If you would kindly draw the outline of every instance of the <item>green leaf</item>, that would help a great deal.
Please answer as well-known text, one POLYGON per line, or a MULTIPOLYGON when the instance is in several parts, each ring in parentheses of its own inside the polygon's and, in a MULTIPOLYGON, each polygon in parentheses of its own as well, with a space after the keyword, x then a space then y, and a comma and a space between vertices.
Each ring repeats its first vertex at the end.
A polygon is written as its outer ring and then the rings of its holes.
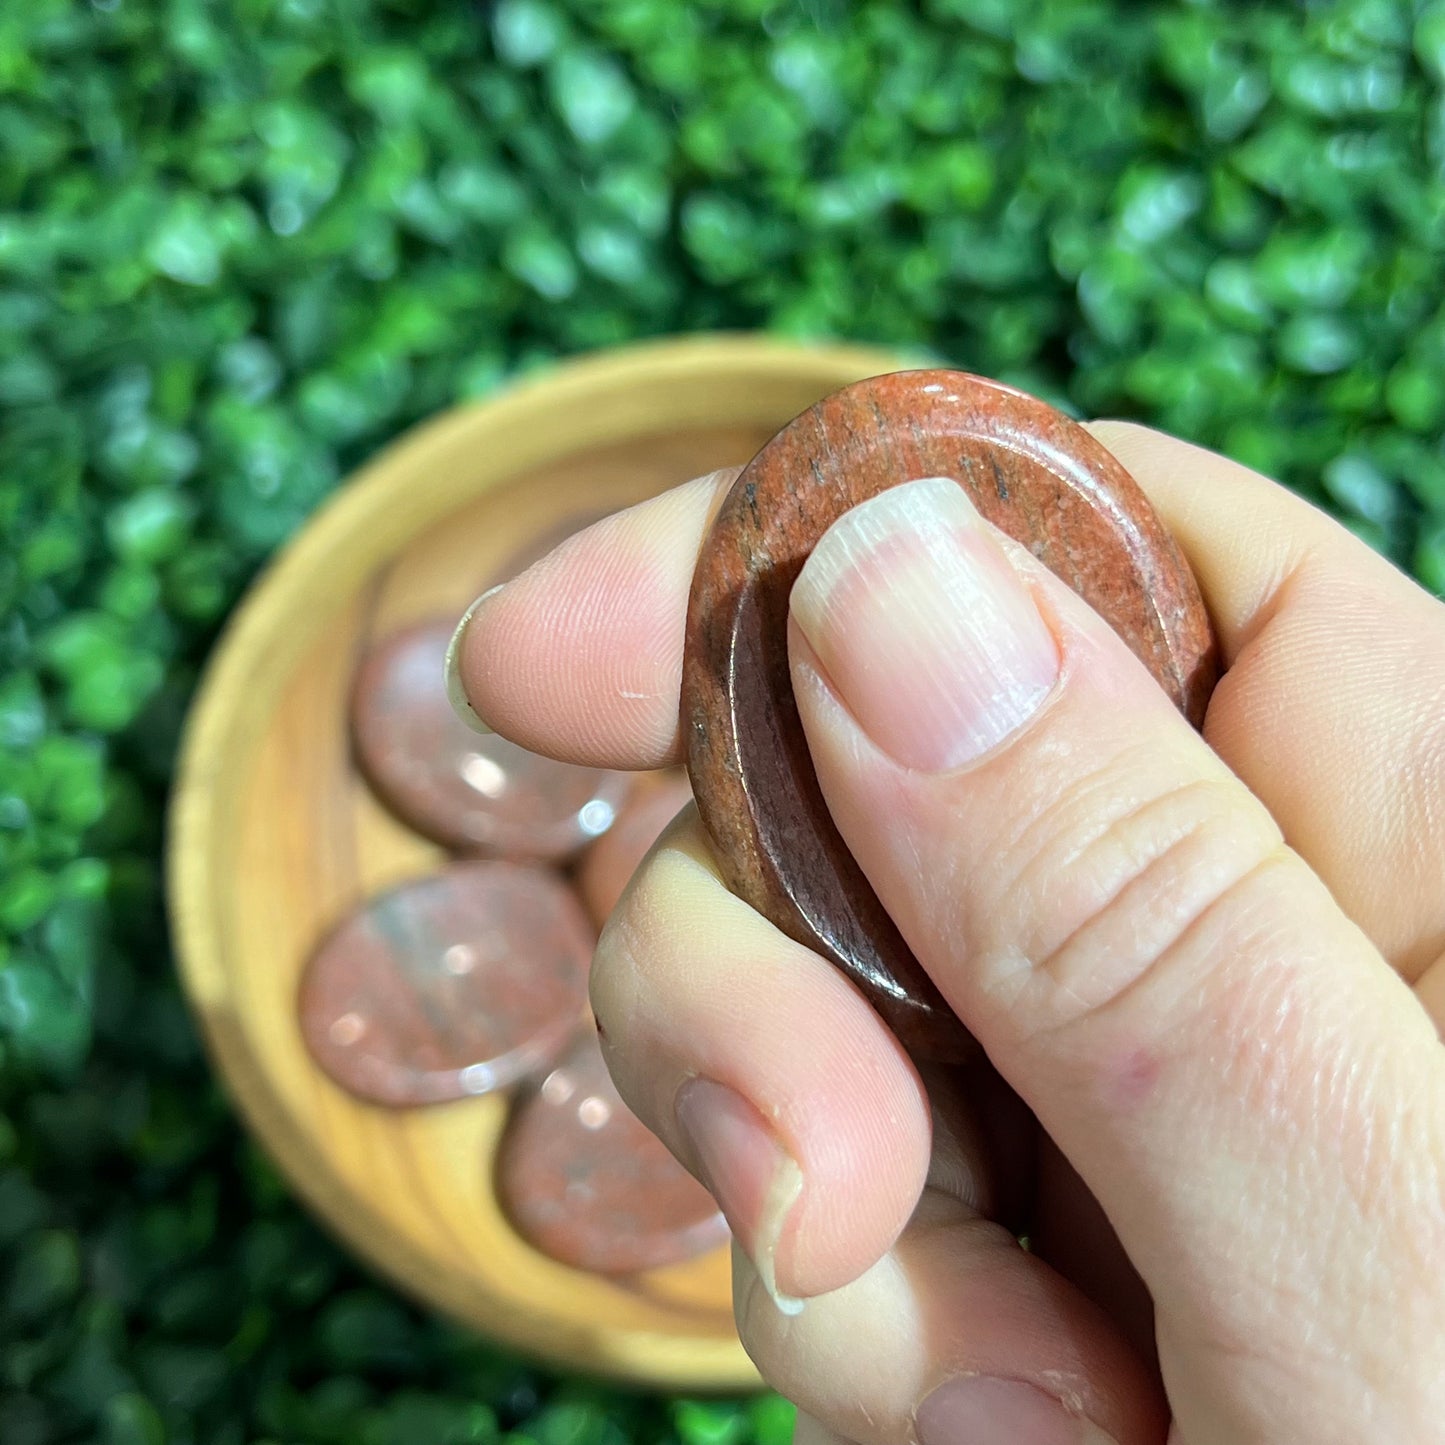
POLYGON ((101 1445, 166 1445, 166 1433, 162 1417, 152 1402, 143 1395, 132 1392, 115 1395, 107 1403, 103 1413, 99 1439, 101 1445))
POLYGON ((1445 5, 1437 1, 1421 8, 1416 19, 1413 36, 1414 53, 1421 67, 1437 82, 1445 83, 1445 5))
POLYGON ((507 270, 545 299, 559 301, 570 297, 578 284, 578 270, 571 253, 557 237, 539 225, 531 225, 514 231, 507 239, 502 258, 507 270))
POLYGON ((572 134, 585 145, 599 145, 612 137, 629 117, 635 104, 633 88, 621 67, 604 55, 584 50, 567 50, 560 55, 547 74, 552 101, 572 134))
POLYGON ((49 965, 36 958, 23 957, 0 967, 0 1041, 19 1064, 25 1068, 68 1075, 80 1065, 90 1042, 90 1018, 81 1000, 49 965))
POLYGON ((564 26, 556 8, 539 0, 499 0, 492 13, 492 35, 499 57, 507 64, 521 68, 535 66, 550 57, 557 48, 564 34, 564 26))
POLYGON ((195 510, 195 505, 191 498, 173 491, 155 488, 132 495, 107 515, 107 530, 111 543, 118 555, 128 560, 153 563, 164 560, 175 553, 185 541, 195 510))
POLYGON ((30 1236, 16 1254, 4 1295, 4 1309, 18 1323, 32 1325, 73 1300, 79 1291, 81 1280, 79 1240, 72 1231, 51 1229, 30 1236))

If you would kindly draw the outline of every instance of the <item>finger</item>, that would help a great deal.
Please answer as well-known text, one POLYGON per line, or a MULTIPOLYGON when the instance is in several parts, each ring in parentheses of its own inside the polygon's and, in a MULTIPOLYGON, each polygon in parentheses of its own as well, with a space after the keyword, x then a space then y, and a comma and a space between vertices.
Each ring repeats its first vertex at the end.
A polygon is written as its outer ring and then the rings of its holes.
POLYGON ((1445 806, 1445 607, 1333 519, 1285 489, 1230 460, 1127 422, 1099 422, 1089 428, 1141 483, 1190 561, 1214 618, 1228 667, 1209 709, 1204 735, 1217 752, 1269 808, 1290 844, 1309 862, 1342 907, 1407 979, 1414 980, 1445 948, 1445 806))
POLYGON ((486 724, 533 751, 589 765, 631 769, 654 768, 681 761, 678 724, 686 604, 697 555, 713 512, 740 469, 712 473, 597 523, 574 536, 511 582, 480 599, 465 619, 448 660, 456 674, 449 682, 486 724))
POLYGON ((1441 1036, 1445 1039, 1445 952, 1432 966, 1426 969, 1415 986, 1416 994, 1441 1036))
POLYGON ((592 999, 610 1069, 629 1107, 712 1189, 738 1238, 782 1297, 805 1296, 834 1288, 864 1271, 892 1245, 915 1205, 929 1166, 930 1108, 914 1068, 866 1002, 831 965, 783 935, 726 890, 714 870, 694 808, 688 808, 655 848, 614 911, 599 944, 591 979, 592 999))
POLYGON ((838 1435, 821 1422, 799 1411, 796 1419, 792 1440, 794 1445, 855 1445, 855 1442, 849 1442, 843 1437, 838 1435))
MULTIPOLYGON (((1381 1398, 1331 1399, 1330 1379, 1381 1381, 1422 1408, 1427 1389, 1399 1381, 1423 1323, 1445 1340, 1445 1297, 1399 1238, 1420 1238, 1419 1200, 1440 1197, 1445 1056, 1419 1004, 1281 838, 1269 814, 1182 720, 1125 645, 1075 594, 980 519, 956 483, 934 480, 900 486, 855 508, 826 532, 793 587, 793 684, 823 790, 844 837, 924 966, 1099 1199, 1159 1305, 1161 1328, 1206 1357, 1188 1391, 1204 1438, 1251 1438, 1263 1382, 1281 1371, 1314 1392, 1308 1414, 1323 1434, 1337 1427, 1320 1400, 1359 1422, 1381 1398), (1309 1339, 1272 1346, 1281 1312, 1326 1290, 1309 1339), (1241 1341, 1262 1358, 1240 1360, 1241 1341)), ((1436 1209, 1425 1229, 1432 1249, 1445 1248, 1445 1217, 1436 1209)))
POLYGON ((929 1191, 895 1248, 857 1281, 808 1303, 797 1317, 779 1313, 746 1257, 734 1251, 734 1300, 741 1340, 767 1380, 835 1435, 867 1445, 976 1445, 980 1442, 1039 1442, 1049 1445, 1162 1445, 1168 1424, 1157 1379, 1122 1341, 1102 1312, 997 1224, 990 1224, 953 1197, 929 1191))
MULTIPOLYGON (((1445 893, 1434 882, 1445 863, 1445 811, 1435 806, 1445 767, 1445 610, 1332 520, 1274 483, 1211 453, 1128 423, 1097 422, 1090 428, 1140 480, 1196 569, 1232 667, 1214 701, 1206 731, 1212 745, 1275 813, 1287 837, 1386 956, 1413 981, 1445 948, 1445 893), (1347 769, 1333 766, 1338 738, 1348 737, 1357 762, 1347 769)), ((678 760, 677 705, 686 599, 696 553, 731 471, 706 478, 598 523, 485 602, 471 619, 457 653, 460 687, 492 725, 538 751, 596 765, 647 767, 678 760)))

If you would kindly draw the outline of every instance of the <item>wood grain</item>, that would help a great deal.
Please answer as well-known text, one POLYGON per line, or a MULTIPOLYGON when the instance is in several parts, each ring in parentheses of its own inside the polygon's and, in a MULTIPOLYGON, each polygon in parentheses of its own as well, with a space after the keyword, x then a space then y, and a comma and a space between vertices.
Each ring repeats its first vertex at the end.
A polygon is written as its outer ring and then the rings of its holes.
POLYGON ((570 1270, 529 1248, 506 1223, 493 1190, 491 1167, 507 1111, 503 1099, 480 1099, 402 1113, 364 1104, 329 1082, 305 1053, 295 1018, 296 986, 307 955, 324 932, 364 896, 437 867, 442 853, 397 822, 362 785, 346 746, 346 699, 359 656, 401 626, 459 610, 532 539, 578 511, 609 512, 718 466, 743 463, 789 418, 842 384, 896 365, 888 355, 856 349, 812 349, 726 336, 653 344, 575 363, 416 429, 366 468, 306 528, 239 608, 211 662, 188 727, 171 817, 168 891, 181 977, 218 1071, 250 1126, 312 1210, 357 1253, 415 1297, 498 1339, 555 1365, 660 1388, 694 1390, 753 1388, 758 1380, 733 1331, 727 1251, 616 1282, 570 1270))

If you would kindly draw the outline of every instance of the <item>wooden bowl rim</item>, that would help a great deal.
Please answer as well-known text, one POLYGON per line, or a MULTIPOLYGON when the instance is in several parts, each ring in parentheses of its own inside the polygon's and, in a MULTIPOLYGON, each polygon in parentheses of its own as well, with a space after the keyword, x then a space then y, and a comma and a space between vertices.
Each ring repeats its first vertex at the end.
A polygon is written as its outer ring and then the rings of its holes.
MULTIPOLYGON (((561 1345, 541 1318, 519 1318, 488 1298, 460 1299, 396 1232, 379 1237, 350 1220, 345 1193, 311 1171, 305 1151, 293 1147, 291 1120, 282 1117, 243 1029, 219 1028, 229 993, 217 869, 219 800, 231 772, 244 767, 270 716, 275 695, 251 685, 274 664, 280 639, 295 645, 297 607, 324 573, 330 592, 348 595, 383 563, 454 508, 517 475, 583 450, 671 430, 771 422, 777 414, 767 401, 773 384, 816 384, 819 393, 907 365, 898 351, 854 345, 813 345, 747 334, 711 334, 634 344, 562 361, 507 385, 483 400, 450 408, 408 429, 352 474, 256 578, 227 621, 206 665, 183 732, 168 817, 165 865, 167 905, 178 974, 215 1071, 252 1134, 323 1228, 410 1297, 545 1365, 651 1388, 698 1391, 735 1391, 759 1388, 757 1372, 737 1341, 682 1339, 647 1329, 618 1332, 605 1359, 561 1345), (484 447, 490 437, 509 441, 506 457, 482 486, 457 487, 428 466, 464 441, 484 447), (405 537, 380 525, 405 478, 410 517, 405 537)), ((291 661, 274 668, 289 677, 291 661)))

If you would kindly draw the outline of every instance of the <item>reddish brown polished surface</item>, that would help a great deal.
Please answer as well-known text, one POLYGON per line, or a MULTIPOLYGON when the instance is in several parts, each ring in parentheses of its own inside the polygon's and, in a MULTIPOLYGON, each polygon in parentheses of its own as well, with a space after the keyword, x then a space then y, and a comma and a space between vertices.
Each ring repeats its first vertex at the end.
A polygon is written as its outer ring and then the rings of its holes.
POLYGON ((608 829, 631 785, 626 774, 579 767, 544 758, 495 735, 477 735, 457 718, 446 695, 442 667, 454 623, 442 619, 404 631, 369 653, 358 672, 352 703, 352 733, 358 760, 377 793, 398 815, 426 835, 452 848, 554 860, 569 855, 608 829))
POLYGON ((564 1049, 585 1013, 587 980, 595 934, 573 892, 551 871, 531 866, 479 861, 457 863, 367 901, 324 939, 305 968, 298 1003, 301 1032, 311 1054, 333 1080, 363 1099, 398 1107, 437 1103, 489 1092, 545 1067, 564 1049))
POLYGON ((567 1265, 601 1274, 627 1274, 679 1261, 709 1250, 727 1239, 727 1228, 711 1196, 676 1161, 656 1137, 626 1108, 610 1079, 594 1034, 590 1029, 514 1115, 498 1156, 497 1187, 502 1203, 518 1232, 539 1250, 567 1265))
POLYGON ((690 599, 683 684, 683 717, 693 791, 731 887, 785 932, 829 957, 858 983, 908 1048, 941 1058, 967 1051, 971 1042, 903 941, 838 834, 817 784, 790 686, 786 634, 789 593, 803 562, 823 532, 846 510, 896 483, 937 475, 956 478, 985 517, 1028 548, 1112 624, 1194 725, 1200 725, 1218 670, 1209 620, 1187 564, 1134 481, 1102 446, 1072 421, 1035 398, 962 372, 920 371, 882 376, 842 389, 797 418, 756 455, 727 495, 702 551, 690 599))
POLYGON ((685 774, 678 772, 641 779, 632 796, 622 809, 613 828, 589 847, 578 866, 577 879, 580 891, 592 917, 599 928, 606 922, 640 863, 661 834, 691 799, 691 786, 685 774))

